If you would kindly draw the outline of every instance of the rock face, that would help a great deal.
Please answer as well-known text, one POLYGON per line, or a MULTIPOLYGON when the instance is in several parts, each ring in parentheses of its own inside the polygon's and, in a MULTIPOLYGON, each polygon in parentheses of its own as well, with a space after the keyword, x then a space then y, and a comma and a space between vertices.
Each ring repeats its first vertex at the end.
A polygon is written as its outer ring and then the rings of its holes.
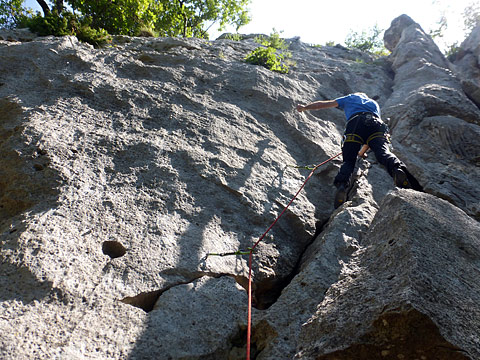
POLYGON ((472 186, 480 176, 478 139, 479 109, 466 95, 462 86, 461 79, 450 70, 449 64, 429 37, 424 33, 419 25, 415 23, 403 29, 401 38, 392 53, 392 68, 395 73, 393 91, 384 107, 384 116, 390 117, 394 135, 393 145, 423 186, 424 190, 449 201, 461 208, 476 219, 480 219, 480 206, 476 192, 472 186), (453 167, 460 171, 451 171, 453 167))
MULTIPOLYGON (((466 90, 465 79, 479 72, 479 65, 465 56, 453 64, 446 60, 428 35, 406 15, 394 20, 384 39, 392 54, 384 60, 340 47, 311 47, 294 38, 289 44, 295 64, 286 76, 243 62, 246 55, 258 46, 254 41, 116 38, 112 46, 96 50, 73 37, 37 38, 23 31, 0 33, 0 283, 0 358, 5 359, 245 359, 247 257, 207 255, 248 249, 268 227, 301 186, 309 171, 290 166, 320 163, 339 152, 344 123, 343 113, 335 109, 306 113, 296 113, 294 105, 320 99, 332 99, 358 90, 377 97, 392 130, 393 148, 419 182, 417 190, 399 190, 374 159, 359 160, 356 181, 344 206, 333 211, 333 179, 341 162, 337 159, 321 167, 254 253, 254 298, 252 359, 480 359, 480 274, 480 203, 477 189, 480 181, 480 111, 474 95, 466 90)), ((465 53, 478 57, 478 43, 465 41, 465 53)))
POLYGON ((477 26, 469 35, 460 46, 460 49, 454 58, 454 68, 457 72, 462 80, 463 89, 469 98, 479 106, 480 106, 480 27, 477 26))
POLYGON ((396 358, 413 359, 417 358, 456 359, 478 358, 480 351, 479 324, 480 308, 475 304, 477 295, 471 291, 480 287, 478 263, 480 259, 480 224, 449 203, 427 194, 421 194, 411 191, 400 191, 386 196, 382 202, 376 216, 362 242, 362 246, 350 258, 336 284, 329 288, 315 315, 305 324, 299 341, 304 348, 295 357, 301 359, 367 359, 396 358), (469 329, 469 337, 463 332, 465 328, 469 329))

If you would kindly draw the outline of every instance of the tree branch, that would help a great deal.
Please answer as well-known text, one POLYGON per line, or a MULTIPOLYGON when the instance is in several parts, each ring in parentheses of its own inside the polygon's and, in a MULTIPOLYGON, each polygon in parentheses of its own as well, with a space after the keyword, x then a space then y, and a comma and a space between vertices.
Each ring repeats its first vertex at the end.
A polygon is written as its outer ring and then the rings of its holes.
POLYGON ((61 14, 63 10, 64 6, 63 4, 63 0, 55 0, 55 9, 57 10, 58 14, 61 14))
POLYGON ((44 17, 51 14, 50 9, 46 2, 43 0, 37 0, 38 3, 42 9, 44 14, 44 17))

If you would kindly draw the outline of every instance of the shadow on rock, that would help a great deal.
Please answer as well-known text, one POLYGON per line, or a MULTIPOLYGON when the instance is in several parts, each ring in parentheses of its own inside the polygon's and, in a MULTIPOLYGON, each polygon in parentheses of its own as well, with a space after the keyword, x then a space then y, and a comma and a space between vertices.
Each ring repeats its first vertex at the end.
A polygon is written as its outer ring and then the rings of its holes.
POLYGON ((21 239, 25 226, 24 220, 27 213, 31 214, 43 212, 54 207, 58 197, 58 185, 60 181, 58 173, 49 167, 48 151, 36 145, 32 141, 28 144, 24 135, 23 118, 23 111, 21 107, 13 98, 1 98, 0 103, 0 118, 2 122, 0 126, 0 157, 1 161, 0 174, 0 257, 1 261, 0 270, 0 300, 16 299, 25 303, 45 297, 51 291, 52 283, 38 279, 40 275, 32 273, 25 261, 26 250, 33 258, 38 250, 30 248, 25 249, 21 239))

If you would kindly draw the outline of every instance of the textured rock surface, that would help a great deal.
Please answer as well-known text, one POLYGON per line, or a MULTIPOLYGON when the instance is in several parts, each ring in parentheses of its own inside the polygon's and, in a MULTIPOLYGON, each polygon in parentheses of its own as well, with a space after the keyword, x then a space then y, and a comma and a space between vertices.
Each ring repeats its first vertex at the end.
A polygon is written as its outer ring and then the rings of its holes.
POLYGON ((384 45, 389 51, 393 51, 396 47, 402 36, 404 29, 416 23, 407 15, 403 14, 392 21, 390 28, 385 31, 384 36, 384 45))
POLYGON ((454 68, 462 80, 463 89, 469 98, 479 106, 480 106, 480 27, 473 28, 473 30, 460 46, 460 49, 453 59, 454 63, 453 69, 454 68))
POLYGON ((432 348, 439 359, 478 358, 478 284, 479 156, 480 112, 471 95, 466 94, 463 75, 476 70, 466 63, 451 65, 417 23, 405 16, 393 21, 386 38, 393 55, 380 61, 362 52, 336 47, 313 48, 295 39, 289 44, 295 64, 287 76, 242 61, 257 45, 253 41, 116 38, 112 47, 97 50, 72 38, 37 38, 23 31, 0 33, 0 306, 0 357, 7 359, 149 359, 243 359, 245 352, 247 258, 243 257, 214 257, 207 254, 244 250, 261 235, 297 191, 308 172, 287 166, 319 163, 339 152, 344 122, 343 113, 336 109, 300 114, 294 110, 296 103, 333 98, 358 90, 377 97, 392 128, 394 149, 429 194, 396 190, 386 173, 373 158, 359 161, 357 180, 345 205, 333 212, 331 183, 340 163, 335 160, 317 171, 298 198, 254 253, 254 276, 253 353, 257 359, 332 358, 396 358, 410 348, 421 356, 432 348), (426 341, 415 342, 418 327, 426 341))
POLYGON ((480 357, 479 316, 478 295, 473 290, 480 286, 479 268, 480 258, 480 224, 449 203, 427 194, 420 194, 409 190, 390 194, 384 200, 361 244, 361 248, 353 255, 345 266, 338 282, 330 288, 315 314, 304 327, 300 339, 300 352, 296 358, 305 359, 379 359, 386 355, 390 358, 412 359, 417 358, 462 359, 480 357), (468 329, 469 336, 465 336, 464 329, 468 329))
POLYGON ((394 136, 393 145, 407 165, 414 173, 426 191, 448 200, 476 218, 480 220, 480 206, 477 193, 472 185, 480 178, 478 136, 480 113, 478 108, 466 95, 462 88, 461 79, 450 70, 448 62, 443 56, 433 42, 415 22, 404 29, 401 37, 391 55, 393 69, 395 73, 393 91, 384 108, 384 115, 390 118, 394 136))

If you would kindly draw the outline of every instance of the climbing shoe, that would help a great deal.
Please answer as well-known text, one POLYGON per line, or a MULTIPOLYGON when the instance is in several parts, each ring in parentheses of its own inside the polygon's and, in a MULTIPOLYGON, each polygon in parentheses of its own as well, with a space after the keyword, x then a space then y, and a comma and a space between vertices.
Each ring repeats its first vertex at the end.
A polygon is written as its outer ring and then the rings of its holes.
POLYGON ((347 185, 343 183, 341 183, 337 185, 337 189, 335 194, 334 203, 334 207, 335 209, 341 206, 347 199, 347 185))
POLYGON ((393 170, 393 177, 395 185, 400 188, 409 188, 410 186, 406 173, 400 168, 397 168, 393 170))

